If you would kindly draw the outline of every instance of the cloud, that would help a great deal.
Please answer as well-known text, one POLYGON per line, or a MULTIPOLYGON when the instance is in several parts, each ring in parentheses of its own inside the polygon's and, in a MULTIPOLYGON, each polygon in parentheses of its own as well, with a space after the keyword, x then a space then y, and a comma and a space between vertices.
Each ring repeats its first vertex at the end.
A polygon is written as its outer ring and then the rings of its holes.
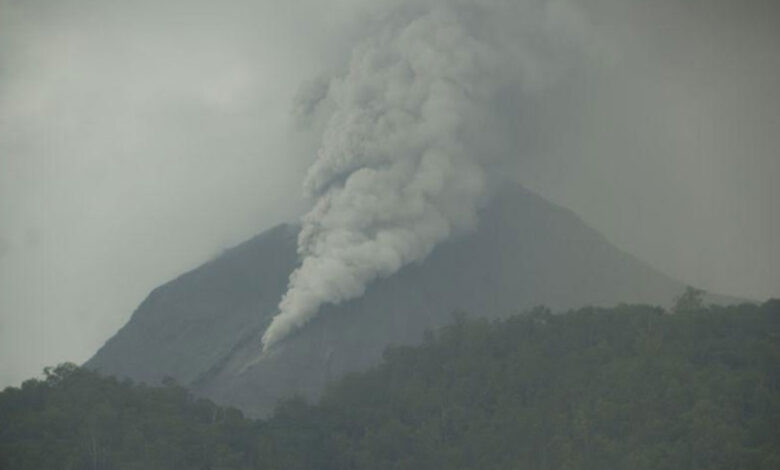
POLYGON ((0 375, 16 383, 59 361, 84 361, 124 323, 152 288, 208 259, 212 255, 279 222, 293 219, 306 208, 298 189, 313 150, 306 137, 293 133, 289 110, 300 77, 320 72, 320 47, 332 47, 313 32, 306 53, 296 44, 301 15, 292 8, 252 2, 173 2, 161 5, 156 2, 0 1, 0 173, 0 225, 4 239, 14 242, 14 249, 3 256, 0 271, 0 375), (27 243, 29 228, 36 228, 38 244, 27 243))
POLYGON ((1 236, 0 237, 0 258, 3 258, 11 249, 11 245, 10 241, 7 240, 1 236))
MULTIPOLYGON (((145 295, 154 287, 279 221, 295 219, 311 206, 300 197, 300 184, 316 157, 331 118, 352 106, 335 85, 347 78, 354 47, 386 28, 400 28, 429 9, 430 2, 337 0, 333 1, 153 1, 0 0, 0 233, 11 245, 0 265, 0 385, 15 383, 60 360, 84 361, 125 322, 145 295), (38 243, 27 243, 30 229, 36 230, 38 243), (297 96, 300 83, 319 76, 297 96)), ((501 68, 490 77, 509 77, 489 106, 482 100, 462 117, 462 153, 477 147, 487 157, 476 165, 488 181, 497 173, 515 178, 545 196, 575 210, 618 245, 683 280, 714 291, 757 298, 780 295, 780 213, 777 209, 780 168, 776 78, 780 72, 777 2, 767 0, 658 0, 584 0, 580 2, 448 1, 465 35, 495 53, 513 58, 502 65, 524 64, 523 80, 511 82, 518 74, 501 68), (545 8, 532 15, 480 15, 479 10, 491 5, 499 8, 545 8), (539 33, 528 48, 517 41, 529 22, 539 33)), ((328 165, 312 179, 324 188, 345 183, 350 166, 328 165)), ((380 150, 379 140, 342 142, 331 139, 326 147, 371 145, 380 150)), ((469 224, 449 223, 450 210, 433 205, 456 231, 469 224)))
POLYGON ((324 303, 337 303, 361 296, 370 282, 390 275, 409 263, 422 261, 443 239, 475 227, 478 210, 500 177, 501 162, 518 159, 514 114, 497 112, 497 102, 508 99, 522 108, 525 95, 534 93, 553 81, 561 57, 574 42, 562 40, 585 32, 572 8, 559 2, 528 2, 516 5, 487 2, 483 5, 416 2, 393 5, 374 32, 354 46, 351 60, 345 73, 332 79, 328 88, 320 82, 309 95, 322 102, 325 89, 334 109, 325 126, 317 158, 308 171, 303 188, 315 201, 314 208, 304 216, 298 249, 302 265, 291 275, 289 288, 263 338, 266 349, 314 317, 324 303))

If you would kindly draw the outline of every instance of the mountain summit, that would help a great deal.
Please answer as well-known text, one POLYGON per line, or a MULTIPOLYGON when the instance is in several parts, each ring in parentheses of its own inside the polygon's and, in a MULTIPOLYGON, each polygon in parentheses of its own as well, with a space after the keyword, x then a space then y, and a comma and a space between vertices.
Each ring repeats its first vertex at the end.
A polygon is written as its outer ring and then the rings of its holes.
POLYGON ((314 320, 264 354, 261 340, 286 289, 289 275, 298 263, 296 242, 299 226, 284 224, 269 230, 155 290, 140 305, 127 324, 85 364, 103 373, 154 383, 168 377, 217 402, 236 406, 253 415, 268 414, 279 399, 296 394, 316 399, 327 384, 349 372, 365 369, 380 362, 385 347, 420 342, 426 330, 434 329, 450 321, 454 312, 494 318, 503 317, 542 304, 556 311, 588 305, 608 305, 622 302, 668 304, 685 286, 619 250, 570 211, 553 204, 516 185, 500 191, 481 213, 477 230, 441 244, 423 262, 407 266, 392 276, 372 283, 362 297, 336 305, 326 305, 314 320))

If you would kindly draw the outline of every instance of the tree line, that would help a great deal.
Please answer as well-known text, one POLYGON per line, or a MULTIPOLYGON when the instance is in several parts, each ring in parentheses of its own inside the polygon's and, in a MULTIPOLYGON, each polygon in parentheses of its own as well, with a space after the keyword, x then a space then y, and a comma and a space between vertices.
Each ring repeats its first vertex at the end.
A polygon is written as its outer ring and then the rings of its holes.
POLYGON ((382 365, 335 381, 317 404, 293 397, 281 403, 270 418, 252 420, 237 411, 196 397, 171 380, 155 387, 103 376, 68 363, 44 370, 44 376, 0 392, 0 470, 178 470, 277 469, 281 470, 416 469, 661 469, 780 469, 780 305, 780 301, 724 307, 703 307, 696 292, 688 291, 670 313, 658 307, 621 305, 613 308, 587 308, 556 315, 541 307, 504 320, 490 321, 458 315, 450 326, 427 334, 419 346, 387 349, 382 365))

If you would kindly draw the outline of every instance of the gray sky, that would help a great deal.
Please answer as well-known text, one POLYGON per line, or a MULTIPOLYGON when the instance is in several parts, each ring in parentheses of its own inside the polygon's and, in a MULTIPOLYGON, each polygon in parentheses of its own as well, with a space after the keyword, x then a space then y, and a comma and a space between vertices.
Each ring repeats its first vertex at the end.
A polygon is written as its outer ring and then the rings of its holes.
MULTIPOLYGON (((15 384, 60 361, 83 362, 124 323, 149 290, 273 224, 295 218, 307 208, 299 196, 301 181, 317 144, 313 136, 293 129, 290 109, 299 84, 342 65, 352 37, 360 34, 356 1, 101 2, 66 0, 0 1, 0 386, 15 384)), ((541 95, 527 122, 535 143, 517 164, 518 180, 551 199, 573 209, 616 244, 671 275, 713 291, 759 299, 780 295, 780 164, 780 17, 773 1, 589 0, 580 3, 598 52, 541 95)))

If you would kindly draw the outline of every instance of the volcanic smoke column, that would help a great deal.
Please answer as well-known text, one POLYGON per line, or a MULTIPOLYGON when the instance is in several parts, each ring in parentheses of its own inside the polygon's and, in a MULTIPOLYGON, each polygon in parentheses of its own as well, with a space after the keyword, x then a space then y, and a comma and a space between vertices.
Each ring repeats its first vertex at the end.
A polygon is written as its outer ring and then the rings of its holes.
POLYGON ((314 317, 324 303, 336 304, 362 295, 370 282, 393 274, 403 266, 424 259, 436 245, 455 233, 474 227, 478 209, 487 196, 493 163, 500 158, 495 111, 497 94, 530 69, 538 69, 517 45, 511 45, 521 58, 508 56, 470 32, 463 21, 472 20, 445 3, 415 11, 402 10, 382 23, 382 29, 355 47, 345 76, 331 80, 327 97, 335 109, 326 124, 320 148, 304 182, 305 192, 316 201, 312 210, 303 218, 297 249, 302 263, 290 276, 288 290, 279 304, 279 311, 262 338, 266 350, 314 317))

